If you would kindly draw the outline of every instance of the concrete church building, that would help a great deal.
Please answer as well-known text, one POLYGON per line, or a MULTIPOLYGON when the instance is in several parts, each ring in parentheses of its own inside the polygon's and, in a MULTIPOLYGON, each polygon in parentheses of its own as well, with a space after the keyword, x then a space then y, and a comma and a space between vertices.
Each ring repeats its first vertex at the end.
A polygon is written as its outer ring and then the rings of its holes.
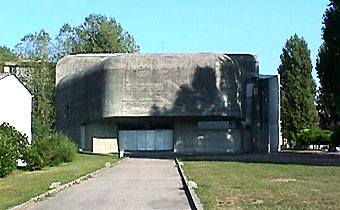
POLYGON ((75 140, 79 147, 86 151, 96 152, 141 151, 171 151, 181 154, 226 153, 240 154, 245 153, 266 153, 279 151, 281 144, 280 138, 279 87, 278 76, 265 76, 259 75, 259 64, 256 56, 248 54, 152 54, 148 55, 138 54, 85 54, 66 56, 59 61, 56 68, 56 89, 57 129, 67 134, 75 140))

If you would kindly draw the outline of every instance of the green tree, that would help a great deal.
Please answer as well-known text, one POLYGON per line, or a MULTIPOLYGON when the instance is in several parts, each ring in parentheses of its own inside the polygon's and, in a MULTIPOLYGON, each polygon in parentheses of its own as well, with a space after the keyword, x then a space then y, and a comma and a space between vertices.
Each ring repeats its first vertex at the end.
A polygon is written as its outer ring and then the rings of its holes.
POLYGON ((331 129, 331 125, 332 123, 328 115, 325 111, 325 107, 323 103, 322 104, 321 99, 320 88, 317 92, 316 107, 318 112, 319 118, 319 127, 322 129, 329 130, 331 129))
POLYGON ((55 63, 44 60, 36 63, 30 63, 31 73, 31 86, 33 90, 34 99, 33 122, 33 129, 35 136, 40 135, 41 137, 49 133, 55 122, 55 63))
POLYGON ((7 123, 2 123, 0 126, 0 177, 3 177, 12 171, 17 166, 17 162, 18 158, 22 158, 23 156, 27 151, 27 144, 28 146, 27 136, 26 136, 22 134, 13 127, 11 126, 7 123))
POLYGON ((282 51, 283 51, 280 57, 281 63, 278 69, 278 73, 280 74, 281 90, 281 124, 283 137, 287 139, 290 144, 295 140, 295 136, 300 129, 312 128, 316 127, 318 122, 318 115, 314 104, 316 91, 316 86, 311 74, 312 70, 312 66, 310 56, 310 51, 308 48, 307 43, 303 38, 299 38, 295 33, 286 43, 282 51))
POLYGON ((16 61, 18 59, 16 54, 11 51, 10 49, 5 46, 0 46, 0 72, 3 72, 5 62, 10 61, 16 61))
POLYGON ((322 111, 329 120, 330 122, 331 128, 335 128, 336 124, 340 124, 340 0, 330 0, 330 3, 323 17, 323 21, 322 34, 324 42, 321 46, 319 50, 317 61, 316 68, 320 82, 320 102, 322 105, 323 110, 322 111))
POLYGON ((66 55, 73 54, 77 53, 75 51, 75 50, 77 43, 76 33, 76 29, 69 25, 69 24, 65 24, 60 28, 59 33, 55 40, 56 42, 54 48, 55 49, 54 56, 54 60, 57 60, 66 55))
POLYGON ((135 53, 139 52, 139 47, 136 43, 133 37, 129 33, 124 31, 121 25, 117 23, 115 19, 111 17, 107 18, 106 16, 94 14, 92 14, 85 18, 84 23, 77 27, 73 27, 68 24, 66 24, 60 28, 59 34, 56 38, 56 52, 55 54, 57 58, 61 57, 68 54, 91 53, 135 53))
POLYGON ((20 43, 15 46, 16 52, 21 58, 32 60, 44 59, 47 60, 51 54, 51 39, 48 33, 43 30, 42 29, 39 33, 35 32, 34 34, 28 34, 26 35, 22 38, 20 43))
POLYGON ((51 57, 51 39, 48 33, 42 30, 38 33, 30 34, 26 35, 22 38, 20 43, 16 45, 16 52, 24 62, 20 71, 16 73, 19 78, 31 92, 34 96, 33 105, 33 129, 34 139, 38 136, 43 136, 50 132, 50 130, 55 121, 55 110, 54 106, 55 90, 55 64, 48 59, 51 57))
POLYGON ((17 76, 21 79, 28 88, 34 94, 33 124, 34 134, 42 136, 48 132, 55 122, 55 111, 54 107, 55 89, 55 64, 63 55, 82 53, 132 53, 139 52, 139 48, 136 44, 133 37, 129 33, 124 31, 120 24, 116 22, 114 18, 108 18, 105 16, 92 14, 85 18, 85 22, 81 25, 77 27, 73 27, 68 24, 63 25, 54 41, 50 37, 48 33, 43 30, 30 34, 25 35, 15 47, 15 51, 23 62, 25 67, 21 69, 17 76))

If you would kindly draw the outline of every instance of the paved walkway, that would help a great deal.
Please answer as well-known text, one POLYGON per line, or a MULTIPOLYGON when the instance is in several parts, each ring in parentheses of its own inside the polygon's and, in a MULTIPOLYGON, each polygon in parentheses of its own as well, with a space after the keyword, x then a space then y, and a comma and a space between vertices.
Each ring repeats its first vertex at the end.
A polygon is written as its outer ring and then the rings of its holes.
POLYGON ((56 195, 38 203, 31 204, 24 209, 45 209, 49 210, 60 209, 125 209, 136 209, 140 210, 145 209, 173 209, 175 210, 190 209, 184 190, 182 190, 182 183, 176 167, 174 167, 174 160, 168 159, 157 159, 131 158, 109 169, 105 170, 94 177, 77 185, 64 190, 60 192, 56 195))

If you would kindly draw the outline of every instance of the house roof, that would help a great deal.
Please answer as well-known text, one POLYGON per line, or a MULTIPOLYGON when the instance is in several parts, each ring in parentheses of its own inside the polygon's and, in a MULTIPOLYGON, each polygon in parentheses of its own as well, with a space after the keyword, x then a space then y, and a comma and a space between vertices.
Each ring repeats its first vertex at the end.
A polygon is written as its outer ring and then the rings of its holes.
POLYGON ((0 73, 0 80, 10 75, 9 73, 0 73))
POLYGON ((16 75, 8 73, 0 73, 0 80, 4 79, 5 77, 13 75, 11 76, 13 76, 22 84, 25 89, 27 89, 28 92, 33 96, 33 95, 30 90, 26 87, 26 85, 22 82, 21 81, 16 75))

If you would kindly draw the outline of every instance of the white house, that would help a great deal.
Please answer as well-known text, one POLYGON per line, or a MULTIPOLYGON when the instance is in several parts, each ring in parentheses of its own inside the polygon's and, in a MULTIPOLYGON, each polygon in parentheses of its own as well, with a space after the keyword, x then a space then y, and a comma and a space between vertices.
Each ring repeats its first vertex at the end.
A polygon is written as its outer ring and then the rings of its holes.
POLYGON ((19 80, 16 76, 8 73, 0 73, 0 124, 6 122, 8 123, 22 133, 26 134, 28 138, 29 143, 31 143, 32 134, 31 133, 31 123, 32 101, 32 94, 28 90, 19 80))

